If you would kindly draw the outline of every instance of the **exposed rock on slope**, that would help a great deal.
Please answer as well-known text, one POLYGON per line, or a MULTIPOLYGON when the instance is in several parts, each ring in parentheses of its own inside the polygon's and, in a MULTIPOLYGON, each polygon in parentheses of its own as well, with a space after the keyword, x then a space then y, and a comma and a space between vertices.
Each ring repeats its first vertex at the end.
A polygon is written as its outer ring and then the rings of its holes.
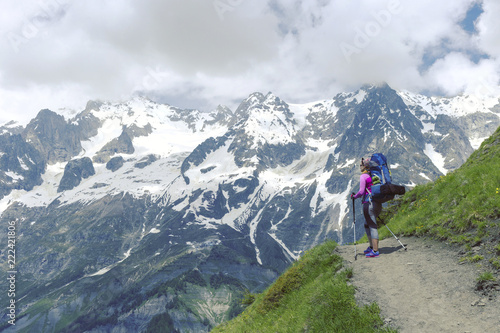
POLYGON ((79 185, 82 179, 85 179, 96 174, 91 159, 85 156, 84 158, 72 160, 67 163, 64 170, 64 174, 57 190, 59 192, 70 190, 79 185))

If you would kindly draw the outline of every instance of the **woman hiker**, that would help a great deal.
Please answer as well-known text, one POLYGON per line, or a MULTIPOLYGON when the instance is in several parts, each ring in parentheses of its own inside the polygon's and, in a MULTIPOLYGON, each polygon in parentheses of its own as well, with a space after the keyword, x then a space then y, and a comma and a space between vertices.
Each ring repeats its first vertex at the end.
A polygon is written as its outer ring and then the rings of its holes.
POLYGON ((362 202, 363 206, 363 213, 366 221, 364 225, 365 231, 369 241, 369 247, 364 252, 367 258, 379 257, 379 251, 378 246, 379 240, 376 219, 382 210, 382 204, 377 202, 372 202, 369 197, 371 190, 371 186, 373 183, 369 171, 370 169, 368 160, 361 159, 360 169, 362 173, 360 177, 360 188, 357 194, 351 194, 351 199, 356 199, 363 196, 362 202))

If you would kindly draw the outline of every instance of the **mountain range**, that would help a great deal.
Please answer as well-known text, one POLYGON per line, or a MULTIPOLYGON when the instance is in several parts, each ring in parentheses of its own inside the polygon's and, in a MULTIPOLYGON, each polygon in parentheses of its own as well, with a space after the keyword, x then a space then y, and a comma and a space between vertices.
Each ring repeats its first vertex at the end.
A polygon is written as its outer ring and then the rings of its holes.
MULTIPOLYGON (((17 303, 16 332, 142 332, 161 322, 180 332, 204 332, 241 311, 239 300, 245 292, 261 291, 305 251, 330 238, 341 244, 354 240, 349 194, 359 187, 359 159, 381 151, 389 160, 393 179, 408 188, 434 180, 462 165, 473 151, 500 126, 500 97, 480 98, 474 96, 432 97, 396 90, 384 84, 360 87, 357 91, 337 94, 334 98, 303 104, 290 104, 272 94, 253 93, 233 111, 222 105, 210 113, 178 108, 139 97, 123 103, 90 101, 82 112, 41 110, 25 127, 11 122, 0 126, 0 219, 2 225, 16 224, 16 293, 17 303)), ((2 246, 2 269, 8 271, 6 246, 2 246)), ((3 227, 0 234, 6 241, 8 229, 3 227)), ((4 325, 5 332, 14 331, 14 326, 4 325)), ((362 236, 363 228, 357 227, 356 238, 362 236)), ((7 282, 3 280, 0 285, 8 289, 7 282)))

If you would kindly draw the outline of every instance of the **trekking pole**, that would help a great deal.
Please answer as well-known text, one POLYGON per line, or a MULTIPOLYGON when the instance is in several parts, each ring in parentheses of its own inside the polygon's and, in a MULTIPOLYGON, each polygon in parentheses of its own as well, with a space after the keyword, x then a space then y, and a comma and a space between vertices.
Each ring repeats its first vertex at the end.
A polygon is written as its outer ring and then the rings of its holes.
POLYGON ((388 226, 384 223, 384 224, 386 227, 396 239, 401 245, 404 249, 406 251, 407 249, 403 244, 394 233, 390 230, 388 226))
POLYGON ((354 244, 355 260, 357 260, 356 242, 355 221, 355 199, 351 197, 352 198, 353 208, 353 220, 354 238, 353 237, 354 244))

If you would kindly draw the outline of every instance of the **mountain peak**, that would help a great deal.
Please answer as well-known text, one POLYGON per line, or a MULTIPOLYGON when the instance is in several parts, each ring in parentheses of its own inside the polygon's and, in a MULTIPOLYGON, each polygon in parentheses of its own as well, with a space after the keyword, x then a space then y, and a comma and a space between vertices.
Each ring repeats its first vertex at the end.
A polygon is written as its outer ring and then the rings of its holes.
POLYGON ((94 100, 89 100, 87 103, 84 111, 98 111, 100 108, 104 103, 105 102, 94 100))

